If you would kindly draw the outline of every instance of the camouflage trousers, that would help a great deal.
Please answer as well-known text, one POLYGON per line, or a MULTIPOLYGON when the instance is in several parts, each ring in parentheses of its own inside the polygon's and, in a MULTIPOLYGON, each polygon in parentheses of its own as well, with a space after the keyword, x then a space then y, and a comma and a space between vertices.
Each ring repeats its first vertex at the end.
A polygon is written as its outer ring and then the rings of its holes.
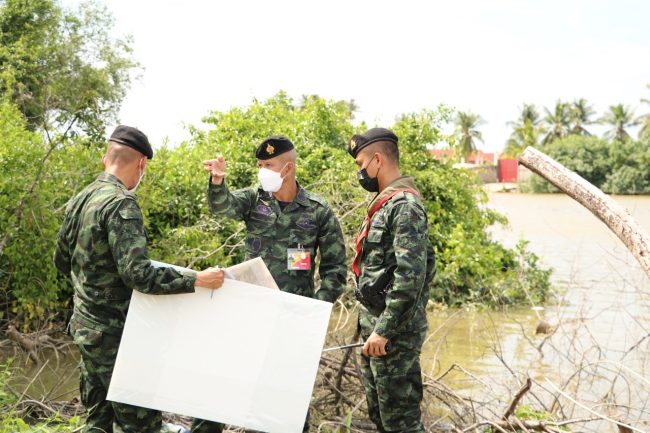
POLYGON ((417 332, 412 334, 402 334, 391 340, 387 355, 380 357, 369 357, 362 355, 360 364, 370 418, 381 433, 424 433, 424 429, 421 419, 421 411, 420 406, 423 396, 423 390, 420 363, 420 354, 424 333, 417 332))
MULTIPOLYGON (((222 433, 225 427, 223 423, 195 419, 192 425, 191 433, 222 433)), ((310 415, 308 411, 305 423, 303 430, 303 433, 309 433, 309 423, 310 415)), ((247 430, 247 432, 255 432, 251 430, 247 430)))
POLYGON ((159 411, 108 401, 106 399, 108 388, 112 374, 121 337, 98 331, 80 325, 73 319, 71 326, 71 334, 81 353, 80 378, 80 389, 81 399, 87 411, 86 425, 83 432, 92 433, 159 433, 162 425, 162 417, 159 411))

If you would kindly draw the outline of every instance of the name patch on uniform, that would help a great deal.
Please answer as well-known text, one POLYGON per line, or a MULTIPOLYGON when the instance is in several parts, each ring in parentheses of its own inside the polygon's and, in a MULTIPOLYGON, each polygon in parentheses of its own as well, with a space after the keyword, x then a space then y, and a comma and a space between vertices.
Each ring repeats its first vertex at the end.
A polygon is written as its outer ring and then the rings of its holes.
POLYGON ((261 204, 257 206, 256 210, 260 213, 265 215, 269 215, 273 212, 271 208, 265 205, 264 205, 261 204))
POLYGON ((304 216, 306 217, 301 218, 296 224, 298 227, 304 230, 307 230, 316 228, 316 226, 312 220, 309 216, 304 216))
POLYGON ((287 270, 311 270, 311 255, 309 250, 302 248, 289 248, 287 251, 287 270))

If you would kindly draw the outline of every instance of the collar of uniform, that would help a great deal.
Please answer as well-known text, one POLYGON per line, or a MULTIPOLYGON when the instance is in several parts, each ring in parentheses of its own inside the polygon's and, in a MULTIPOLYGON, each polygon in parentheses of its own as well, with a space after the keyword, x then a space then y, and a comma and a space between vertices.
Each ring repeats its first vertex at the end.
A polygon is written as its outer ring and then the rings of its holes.
MULTIPOLYGON (((297 186, 298 190, 297 194, 292 203, 296 203, 306 207, 309 206, 310 202, 308 196, 308 192, 296 181, 297 186)), ((260 195, 269 199, 273 197, 272 193, 265 191, 259 186, 258 188, 260 195)))
POLYGON ((97 180, 102 181, 103 181, 121 186, 125 188, 127 188, 126 187, 120 179, 116 176, 112 174, 105 172, 103 172, 98 175, 97 180))
POLYGON ((384 197, 390 194, 397 189, 403 189, 408 188, 417 190, 413 178, 409 176, 401 176, 396 179, 389 185, 383 190, 376 195, 371 202, 368 207, 368 212, 384 197))
POLYGON ((308 196, 307 190, 301 187, 299 183, 297 181, 298 191, 298 192, 294 201, 295 202, 301 205, 306 207, 310 204, 308 196))

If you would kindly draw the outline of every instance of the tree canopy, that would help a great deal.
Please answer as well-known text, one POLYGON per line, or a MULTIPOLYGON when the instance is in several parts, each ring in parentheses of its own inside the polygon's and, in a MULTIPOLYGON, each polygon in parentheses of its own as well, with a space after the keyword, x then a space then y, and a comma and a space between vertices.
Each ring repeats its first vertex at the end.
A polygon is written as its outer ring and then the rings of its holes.
POLYGON ((113 18, 105 8, 91 1, 83 3, 75 10, 67 10, 54 0, 1 0, 0 5, 0 91, 3 98, 13 101, 23 114, 31 130, 40 129, 51 134, 58 133, 67 135, 81 133, 96 139, 103 139, 106 125, 114 123, 118 110, 132 79, 132 72, 137 65, 131 55, 131 41, 127 38, 123 39, 112 37, 113 18))

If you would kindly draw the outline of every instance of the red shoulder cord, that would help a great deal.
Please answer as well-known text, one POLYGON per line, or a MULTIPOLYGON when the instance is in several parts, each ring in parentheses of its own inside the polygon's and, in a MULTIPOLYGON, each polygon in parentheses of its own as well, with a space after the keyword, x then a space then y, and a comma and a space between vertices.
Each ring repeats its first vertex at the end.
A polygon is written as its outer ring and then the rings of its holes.
POLYGON ((406 192, 419 196, 419 192, 410 188, 405 188, 403 189, 397 189, 381 199, 369 212, 365 219, 360 232, 355 239, 355 256, 352 263, 352 267, 355 275, 358 278, 360 274, 360 268, 359 266, 365 239, 368 235, 372 219, 376 212, 380 210, 385 204, 395 196, 401 193, 406 192))

